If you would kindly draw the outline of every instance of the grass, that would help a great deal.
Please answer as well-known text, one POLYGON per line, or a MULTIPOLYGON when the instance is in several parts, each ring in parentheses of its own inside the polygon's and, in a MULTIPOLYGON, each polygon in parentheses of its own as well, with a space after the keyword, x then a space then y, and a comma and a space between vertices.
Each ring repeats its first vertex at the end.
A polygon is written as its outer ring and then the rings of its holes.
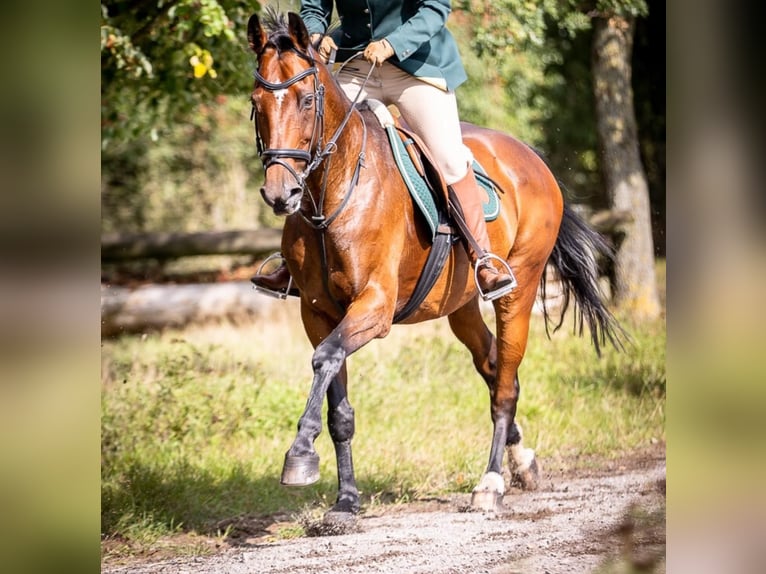
MULTIPOLYGON (((322 479, 315 486, 289 490, 278 485, 283 457, 293 438, 311 381, 311 348, 304 337, 295 304, 286 302, 284 320, 235 328, 224 325, 104 341, 102 349, 102 537, 123 542, 120 551, 140 552, 170 535, 226 536, 224 524, 233 517, 305 512, 318 504, 328 506, 334 501, 336 476, 332 444, 325 429, 317 440, 322 479)), ((469 491, 480 478, 487 461, 491 431, 486 387, 473 369, 468 353, 451 335, 445 320, 407 327, 395 327, 388 338, 368 345, 349 359, 350 399, 357 415, 354 454, 358 481, 365 506, 402 502, 429 495, 469 491)), ((639 327, 625 324, 635 343, 625 354, 607 350, 599 360, 587 341, 559 331, 550 341, 545 336, 541 318, 534 319, 528 349, 520 374, 522 393, 517 416, 525 431, 525 443, 537 449, 538 456, 561 467, 581 454, 610 459, 665 440, 665 321, 639 327)), ((279 536, 292 537, 301 533, 288 525, 279 536)))

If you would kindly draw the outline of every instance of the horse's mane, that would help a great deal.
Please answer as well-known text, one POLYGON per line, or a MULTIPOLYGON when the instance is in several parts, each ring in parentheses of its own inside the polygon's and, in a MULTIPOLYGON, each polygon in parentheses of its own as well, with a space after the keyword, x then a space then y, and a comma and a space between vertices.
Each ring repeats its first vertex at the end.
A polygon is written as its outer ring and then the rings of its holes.
POLYGON ((280 52, 294 48, 294 43, 289 31, 289 25, 286 14, 278 12, 273 6, 266 6, 263 11, 261 18, 261 24, 268 34, 268 38, 267 43, 274 46, 280 52))
MULTIPOLYGON (((286 13, 281 13, 273 6, 266 6, 263 10, 261 16, 261 23, 268 35, 267 43, 273 46, 280 52, 291 49, 295 46, 289 31, 289 22, 286 13)), ((340 27, 340 22, 335 16, 323 36, 329 35, 335 30, 340 27)), ((314 47, 318 46, 319 39, 314 47)))

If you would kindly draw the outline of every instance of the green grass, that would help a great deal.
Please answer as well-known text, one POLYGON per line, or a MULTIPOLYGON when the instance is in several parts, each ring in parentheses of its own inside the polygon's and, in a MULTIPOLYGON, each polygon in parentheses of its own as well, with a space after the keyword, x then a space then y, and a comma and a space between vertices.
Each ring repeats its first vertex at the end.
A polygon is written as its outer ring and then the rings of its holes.
MULTIPOLYGON (((106 538, 128 540, 133 548, 146 548, 162 537, 180 532, 222 536, 219 522, 237 516, 304 511, 316 504, 329 505, 334 501, 336 475, 332 445, 326 429, 316 441, 323 478, 315 485, 302 489, 285 489, 278 484, 283 457, 293 438, 311 381, 310 352, 294 304, 285 303, 285 320, 244 327, 208 327, 103 342, 102 354, 102 533, 106 538)), ((395 327, 388 338, 370 344, 349 359, 350 399, 356 411, 354 454, 358 481, 365 506, 406 501, 427 495, 471 491, 486 466, 491 430, 486 386, 474 371, 467 351, 452 337, 445 319, 417 326, 395 327)), ((520 373, 522 391, 517 418, 525 430, 525 444, 536 448, 539 457, 560 467, 580 454, 612 459, 665 439, 665 322, 637 327, 626 325, 635 343, 623 354, 608 349, 599 360, 588 341, 560 331, 548 341, 539 316, 533 322, 528 349, 520 373)))

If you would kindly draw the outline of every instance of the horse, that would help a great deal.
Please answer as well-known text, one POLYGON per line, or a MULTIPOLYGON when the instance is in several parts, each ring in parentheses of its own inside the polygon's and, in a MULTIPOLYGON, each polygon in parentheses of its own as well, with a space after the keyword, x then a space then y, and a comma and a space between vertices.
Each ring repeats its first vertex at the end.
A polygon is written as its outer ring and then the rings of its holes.
MULTIPOLYGON (((398 172, 387 136, 370 111, 350 101, 320 58, 299 15, 268 12, 261 19, 256 13, 248 19, 247 42, 257 61, 251 98, 258 150, 266 170, 260 194, 276 215, 285 216, 281 252, 300 296, 300 313, 304 330, 314 349, 312 358, 313 380, 295 438, 286 453, 280 483, 291 486, 306 486, 319 480, 319 458, 313 445, 322 428, 321 409, 327 396, 328 427, 336 455, 338 483, 337 499, 324 518, 344 521, 360 512, 360 499, 354 473, 351 443, 355 431, 354 412, 347 395, 347 357, 371 341, 388 335, 398 311, 407 305, 426 260, 432 241, 398 172)), ((587 322, 597 353, 606 340, 619 344, 619 326, 599 293, 597 257, 607 244, 566 205, 556 178, 536 150, 507 134, 463 122, 464 141, 500 189, 501 213, 487 226, 493 253, 501 255, 516 274, 517 288, 494 301, 496 337, 484 322, 468 254, 459 242, 451 247, 444 267, 424 301, 401 323, 412 324, 447 316, 451 331, 470 352, 474 367, 488 386, 493 429, 487 467, 472 495, 472 506, 487 510, 501 509, 506 487, 501 472, 506 451, 511 474, 526 490, 538 487, 539 469, 533 449, 522 446, 522 430, 515 420, 520 391, 518 370, 526 349, 531 314, 539 286, 545 293, 547 263, 559 273, 564 292, 561 321, 572 296, 580 329, 587 322)), ((551 318, 544 307, 546 330, 551 318)))

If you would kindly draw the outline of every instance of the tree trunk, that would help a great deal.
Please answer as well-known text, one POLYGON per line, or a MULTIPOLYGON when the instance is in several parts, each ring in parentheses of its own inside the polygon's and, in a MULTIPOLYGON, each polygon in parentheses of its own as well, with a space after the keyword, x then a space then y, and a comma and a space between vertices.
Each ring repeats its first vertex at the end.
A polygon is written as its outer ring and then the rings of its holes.
POLYGON ((613 290, 616 303, 639 319, 656 318, 661 311, 656 283, 648 185, 640 157, 631 81, 631 61, 634 26, 634 19, 615 16, 595 18, 592 62, 597 128, 601 149, 601 164, 611 208, 618 212, 630 212, 633 218, 620 224, 613 290))

